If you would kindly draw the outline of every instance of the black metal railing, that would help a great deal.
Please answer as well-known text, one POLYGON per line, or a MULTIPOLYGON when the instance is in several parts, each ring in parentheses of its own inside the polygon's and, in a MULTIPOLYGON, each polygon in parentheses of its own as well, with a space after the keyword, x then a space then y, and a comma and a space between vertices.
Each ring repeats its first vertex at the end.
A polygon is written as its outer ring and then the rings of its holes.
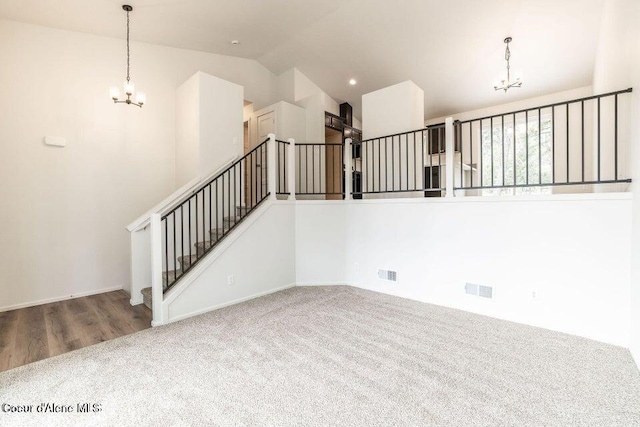
POLYGON ((343 176, 344 164, 343 158, 344 145, 340 143, 295 143, 296 179, 296 195, 307 196, 323 196, 339 198, 344 198, 343 176))
POLYGON ((276 140, 276 169, 277 173, 276 182, 276 194, 281 195, 288 195, 289 193, 287 175, 288 164, 287 162, 290 143, 288 141, 276 140))
POLYGON ((269 195, 267 188, 268 165, 267 160, 267 139, 233 164, 194 191, 190 196, 179 202, 161 217, 163 268, 163 292, 169 290, 210 251, 220 242, 269 195))
POLYGON ((422 129, 360 141, 353 140, 354 172, 354 182, 353 191, 354 197, 370 194, 424 192, 424 196, 439 195, 445 188, 445 175, 444 171, 445 159, 445 133, 444 124, 438 124, 422 129))
POLYGON ((455 160, 456 167, 454 188, 467 190, 558 186, 631 182, 626 168, 620 168, 623 158, 619 136, 619 123, 621 119, 620 97, 632 91, 632 88, 619 91, 469 120, 454 123, 455 138, 459 151, 455 160))

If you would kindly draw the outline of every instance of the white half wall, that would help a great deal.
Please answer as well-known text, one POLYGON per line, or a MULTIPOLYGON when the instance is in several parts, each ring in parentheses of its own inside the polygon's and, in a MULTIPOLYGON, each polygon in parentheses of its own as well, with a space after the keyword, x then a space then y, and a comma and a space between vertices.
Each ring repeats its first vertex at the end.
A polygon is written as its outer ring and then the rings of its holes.
POLYGON ((345 257, 346 253, 346 203, 342 201, 299 201, 296 204, 295 228, 296 232, 296 284, 305 285, 346 283, 345 257))
POLYGON ((181 283, 165 296, 166 300, 167 320, 171 322, 286 288, 295 285, 295 234, 294 222, 295 208, 292 203, 284 201, 266 202, 240 224, 237 230, 220 243, 221 250, 217 249, 193 269, 202 269, 202 273, 181 290, 181 283), (231 276, 233 284, 228 283, 231 276))
POLYGON ((365 200, 334 204, 318 202, 298 206, 296 211, 297 283, 323 281, 346 282, 363 288, 559 331, 627 347, 629 343, 629 293, 631 230, 631 199, 629 194, 590 195, 535 197, 365 200), (465 294, 466 282, 493 287, 494 297, 487 299, 465 294), (378 268, 398 271, 398 283, 377 279, 378 268), (344 270, 345 276, 333 274, 344 270))

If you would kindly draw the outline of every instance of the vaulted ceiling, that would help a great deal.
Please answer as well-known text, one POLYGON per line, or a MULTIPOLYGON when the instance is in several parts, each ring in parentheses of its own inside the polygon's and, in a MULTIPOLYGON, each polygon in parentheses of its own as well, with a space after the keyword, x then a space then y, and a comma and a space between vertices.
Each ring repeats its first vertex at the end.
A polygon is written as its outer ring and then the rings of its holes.
MULTIPOLYGON (((591 84, 604 0, 253 0, 126 0, 136 8, 132 15, 132 40, 255 59, 277 74, 295 66, 336 100, 351 102, 358 117, 362 94, 406 80, 412 80, 425 91, 425 114, 427 118, 503 103, 591 84), (522 74, 524 85, 507 93, 495 92, 492 85, 505 71, 503 38, 512 35, 512 70, 522 74), (351 77, 359 82, 354 87, 347 84, 351 77), (229 41, 239 39, 240 45, 232 46, 229 41)), ((0 18, 123 39, 123 13, 120 7, 124 0, 19 0, 0 0, 0 18)))

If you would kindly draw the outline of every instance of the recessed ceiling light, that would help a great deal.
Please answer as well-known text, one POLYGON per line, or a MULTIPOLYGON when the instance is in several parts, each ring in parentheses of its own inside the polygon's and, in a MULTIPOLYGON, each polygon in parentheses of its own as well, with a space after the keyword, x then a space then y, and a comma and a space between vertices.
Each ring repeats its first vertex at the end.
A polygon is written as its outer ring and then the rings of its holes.
POLYGON ((357 81, 354 79, 350 79, 349 82, 350 85, 356 85, 357 81))
POLYGON ((237 40, 233 40, 229 43, 231 43, 231 45, 236 46, 240 44, 241 43, 237 40))

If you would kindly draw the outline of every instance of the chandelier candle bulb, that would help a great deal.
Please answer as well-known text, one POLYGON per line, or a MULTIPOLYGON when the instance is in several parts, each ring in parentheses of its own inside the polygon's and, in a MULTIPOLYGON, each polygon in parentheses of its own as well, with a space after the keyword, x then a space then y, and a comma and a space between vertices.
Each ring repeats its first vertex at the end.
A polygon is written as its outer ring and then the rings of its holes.
POLYGON ((124 90, 127 95, 131 96, 135 91, 135 86, 133 82, 125 82, 124 85, 124 90))
POLYGON ((143 105, 146 101, 146 94, 142 92, 138 92, 136 98, 136 102, 141 105, 143 105))
POLYGON ((110 89, 110 94, 111 98, 115 101, 119 99, 120 95, 120 92, 118 88, 114 86, 113 85, 110 89))

